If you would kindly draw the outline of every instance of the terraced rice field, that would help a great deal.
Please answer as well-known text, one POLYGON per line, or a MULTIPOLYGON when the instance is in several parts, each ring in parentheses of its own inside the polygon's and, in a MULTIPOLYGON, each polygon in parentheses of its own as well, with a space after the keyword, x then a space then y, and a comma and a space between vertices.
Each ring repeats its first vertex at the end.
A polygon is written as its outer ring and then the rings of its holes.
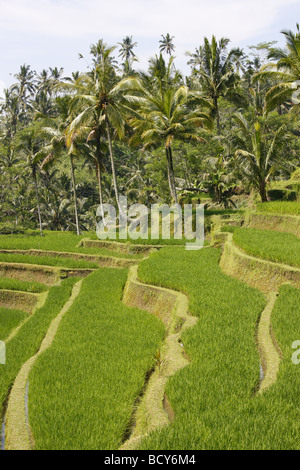
POLYGON ((0 340, 5 340, 9 335, 14 328, 15 328, 26 319, 28 315, 27 313, 20 310, 18 310, 0 307, 0 340))
POLYGON ((270 277, 278 275, 268 270, 257 273, 256 259, 281 264, 284 271, 300 267, 299 238, 292 234, 248 228, 236 228, 222 238, 233 237, 233 242, 247 258, 247 263, 234 273, 225 249, 207 247, 198 251, 186 251, 183 246, 167 246, 156 250, 146 246, 142 248, 110 244, 93 243, 77 246, 87 235, 79 237, 69 233, 47 233, 43 239, 35 236, 0 237, 0 266, 16 263, 23 268, 22 280, 17 272, 0 270, 0 291, 18 295, 37 295, 38 303, 34 309, 27 312, 1 306, 0 294, 0 339, 6 342, 7 362, 0 366, 0 402, 2 422, 6 418, 1 446, 7 449, 92 449, 189 450, 212 449, 300 449, 299 367, 292 362, 292 343, 300 339, 300 292, 283 272, 274 283, 270 277), (35 279, 26 279, 34 265, 37 269, 35 279), (259 278, 255 288, 248 285, 253 276, 259 278), (52 270, 51 283, 41 269, 52 270), (98 262, 98 257, 105 258, 105 267, 98 262))
POLYGON ((11 279, 3 277, 4 278, 0 278, 0 289, 14 290, 21 291, 36 293, 39 293, 44 292, 47 290, 47 286, 41 283, 36 282, 24 281, 20 281, 15 279, 11 279))
POLYGON ((178 261, 173 251, 161 252, 142 264, 140 268, 140 276, 145 281, 185 291, 189 294, 191 312, 200 316, 196 327, 186 332, 183 339, 187 352, 193 359, 192 364, 169 381, 167 393, 177 419, 168 427, 147 437, 139 448, 144 449, 236 449, 299 448, 300 412, 294 401, 298 395, 297 386, 299 379, 298 369, 291 363, 291 345, 295 337, 300 336, 300 291, 287 286, 282 289, 273 314, 275 319, 274 333, 280 345, 284 358, 277 384, 264 395, 256 395, 259 385, 259 358, 255 339, 256 323, 265 304, 265 299, 259 292, 225 276, 218 269, 218 252, 211 249, 197 253, 187 253, 178 261), (290 372, 294 371, 287 387, 285 383, 290 372), (175 267, 176 276, 171 275, 171 266, 175 267), (192 274, 188 279, 184 273, 188 271, 192 274), (293 389, 291 394, 283 392, 286 386, 286 391, 293 389), (286 436, 282 440, 282 432, 286 436))
POLYGON ((44 231, 44 237, 40 237, 39 232, 34 232, 30 235, 0 235, 0 250, 27 250, 31 249, 62 252, 74 252, 84 254, 110 256, 125 258, 132 258, 132 256, 127 254, 109 250, 104 248, 87 248, 80 246, 78 246, 83 239, 88 238, 98 240, 95 234, 86 233, 77 237, 73 232, 56 232, 44 231))
POLYGON ((103 269, 84 280, 81 292, 62 322, 60 329, 51 348, 38 360, 31 373, 29 394, 30 400, 30 419, 37 449, 114 449, 121 446, 132 412, 132 405, 137 399, 143 387, 147 373, 154 365, 154 355, 161 345, 164 334, 163 324, 151 314, 128 308, 122 302, 122 292, 127 276, 126 271, 103 269))
POLYGON ((262 202, 257 204, 257 210, 260 212, 276 214, 281 214, 300 215, 300 205, 299 201, 274 201, 270 202, 262 202))
POLYGON ((292 266, 300 267, 300 239, 292 234, 276 232, 269 230, 264 230, 248 228, 237 228, 234 232, 233 239, 235 243, 247 253, 253 256, 280 263, 286 264, 292 266))

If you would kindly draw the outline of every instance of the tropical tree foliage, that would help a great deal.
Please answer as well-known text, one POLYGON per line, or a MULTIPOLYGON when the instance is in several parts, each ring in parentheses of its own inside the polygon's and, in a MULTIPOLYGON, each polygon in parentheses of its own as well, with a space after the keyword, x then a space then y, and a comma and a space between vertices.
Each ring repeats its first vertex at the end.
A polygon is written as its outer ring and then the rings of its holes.
POLYGON ((63 77, 63 68, 55 67, 37 73, 25 63, 14 76, 16 82, 5 92, 0 104, 0 231, 11 232, 38 228, 42 236, 44 229, 81 231, 95 228, 96 210, 100 203, 102 218, 104 202, 120 204, 120 194, 126 195, 130 203, 139 202, 149 205, 158 202, 191 200, 226 207, 240 205, 239 195, 244 194, 244 201, 252 190, 264 201, 268 200, 270 182, 279 179, 288 180, 300 167, 300 132, 297 114, 300 105, 292 98, 300 78, 300 32, 298 24, 295 32, 284 30, 285 48, 280 48, 273 42, 251 46, 248 54, 238 48, 229 49, 230 39, 205 38, 203 43, 187 56, 192 73, 184 77, 175 65, 173 35, 162 35, 156 56, 150 58, 148 71, 134 71, 136 42, 128 35, 114 47, 101 40, 91 46, 86 72, 75 71, 68 77, 63 77))

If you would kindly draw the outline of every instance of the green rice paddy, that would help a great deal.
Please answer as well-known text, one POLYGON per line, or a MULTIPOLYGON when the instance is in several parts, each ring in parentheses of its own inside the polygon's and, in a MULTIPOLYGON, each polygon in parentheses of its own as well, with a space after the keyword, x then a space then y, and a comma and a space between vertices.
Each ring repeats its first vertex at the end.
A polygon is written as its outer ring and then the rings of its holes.
POLYGON ((300 267, 300 239, 295 235, 287 233, 276 232, 271 230, 266 230, 247 228, 239 228, 234 231, 233 238, 234 242, 247 253, 253 256, 266 259, 275 262, 287 264, 293 266, 300 267))
POLYGON ((11 332, 15 328, 24 320, 28 317, 27 313, 20 310, 18 310, 0 307, 0 340, 4 340, 8 337, 11 332))
POLYGON ((298 201, 273 201, 269 202, 263 202, 257 203, 256 207, 258 212, 261 212, 275 214, 283 214, 296 215, 300 215, 300 202, 298 201))
POLYGON ((123 288, 127 277, 127 271, 123 270, 101 269, 84 280, 81 292, 62 322, 51 348, 38 360, 31 373, 29 394, 30 404, 29 413, 36 449, 116 449, 121 445, 133 410, 133 405, 143 388, 146 374, 154 363, 153 356, 160 347, 164 334, 164 326, 157 318, 149 313, 126 307, 121 301, 123 288))

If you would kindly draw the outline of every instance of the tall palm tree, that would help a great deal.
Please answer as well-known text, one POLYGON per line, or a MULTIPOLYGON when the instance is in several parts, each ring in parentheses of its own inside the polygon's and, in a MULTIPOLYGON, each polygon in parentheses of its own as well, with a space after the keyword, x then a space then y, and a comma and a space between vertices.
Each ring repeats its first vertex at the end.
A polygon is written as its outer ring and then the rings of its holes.
POLYGON ((239 48, 227 50, 230 40, 226 38, 221 38, 218 42, 215 36, 212 36, 211 42, 205 36, 203 46, 200 46, 197 59, 199 67, 197 73, 202 91, 211 99, 214 105, 214 113, 216 117, 218 134, 221 134, 220 116, 218 103, 221 96, 231 100, 236 100, 240 95, 237 85, 240 78, 234 69, 234 62, 244 54, 239 48))
POLYGON ((119 57, 121 57, 124 61, 124 71, 126 76, 128 76, 132 74, 132 66, 133 62, 138 60, 137 59, 135 53, 134 54, 133 49, 136 45, 137 47, 137 42, 133 42, 132 40, 132 36, 127 36, 123 39, 122 43, 118 43, 118 45, 120 45, 119 53, 119 57))
POLYGON ((192 74, 197 73, 197 72, 200 68, 202 64, 202 57, 201 48, 199 45, 199 49, 195 48, 195 52, 193 53, 192 53, 188 51, 186 52, 186 56, 190 57, 187 63, 187 65, 190 65, 192 69, 192 74))
POLYGON ((167 36, 161 35, 163 39, 159 41, 160 45, 160 53, 165 52, 171 56, 173 51, 175 51, 175 47, 173 43, 174 36, 170 36, 169 32, 165 35, 167 36))
POLYGON ((30 168, 35 188, 37 205, 38 219, 41 237, 43 233, 41 215, 39 193, 38 186, 37 177, 39 162, 42 157, 40 153, 41 149, 40 126, 39 124, 33 124, 20 131, 16 136, 16 145, 15 149, 21 153, 26 159, 27 166, 30 168))
POLYGON ((113 140, 114 134, 120 138, 124 136, 126 117, 130 109, 127 102, 124 98, 124 92, 118 85, 118 78, 115 70, 112 53, 116 47, 109 47, 104 43, 99 41, 97 45, 92 47, 92 53, 97 55, 94 61, 95 67, 91 72, 82 75, 73 83, 64 85, 76 92, 71 102, 70 113, 73 118, 68 129, 68 142, 71 142, 74 136, 79 131, 88 133, 87 141, 95 144, 96 158, 100 163, 102 158, 101 145, 101 141, 104 129, 107 138, 115 195, 117 204, 120 208, 113 150, 113 140))
POLYGON ((86 144, 81 144, 82 149, 82 153, 85 157, 84 165, 89 165, 87 166, 96 170, 96 176, 98 183, 98 188, 100 207, 101 214, 104 220, 103 195, 103 174, 105 171, 104 157, 107 153, 107 143, 103 140, 104 134, 98 143, 98 148, 95 148, 95 145, 91 145, 91 142, 88 140, 86 144))
POLYGON ((20 70, 18 74, 15 74, 15 78, 17 79, 17 83, 12 86, 12 91, 15 91, 19 97, 20 107, 25 119, 26 119, 26 113, 30 108, 29 99, 30 95, 34 94, 36 87, 35 72, 32 71, 30 67, 25 64, 20 67, 20 70))
POLYGON ((280 138, 286 129, 282 126, 274 133, 270 136, 267 127, 268 122, 266 113, 262 118, 254 120, 252 124, 246 120, 246 118, 240 113, 233 116, 239 128, 240 147, 236 152, 236 156, 240 161, 244 175, 250 183, 258 192, 263 202, 268 200, 267 195, 267 186, 274 175, 277 169, 281 156, 279 151, 281 142, 280 138))
POLYGON ((208 115, 201 110, 200 105, 209 107, 210 103, 196 94, 192 94, 186 86, 182 85, 178 85, 178 77, 176 72, 172 82, 172 59, 171 57, 168 67, 164 67, 165 76, 157 75, 152 81, 152 88, 149 87, 149 81, 146 82, 146 86, 141 80, 134 78, 127 81, 123 81, 122 86, 126 88, 127 82, 129 87, 137 93, 137 109, 130 121, 134 132, 131 141, 136 142, 142 141, 144 148, 151 147, 158 147, 164 145, 166 157, 168 180, 171 197, 177 204, 177 197, 172 150, 172 144, 174 140, 203 142, 204 140, 200 131, 211 126, 211 121, 208 115))
POLYGON ((42 164, 42 169, 48 169, 57 159, 61 157, 63 151, 67 150, 67 154, 70 159, 71 176, 73 197, 74 208, 76 229, 77 235, 80 235, 80 231, 79 222, 77 201, 76 188, 74 161, 77 155, 77 151, 75 141, 67 148, 66 125, 65 121, 60 118, 55 120, 54 119, 49 122, 42 128, 41 132, 48 141, 48 144, 41 150, 40 155, 44 156, 42 164))
POLYGON ((0 111, 4 113, 4 120, 2 125, 2 129, 4 133, 5 138, 9 139, 13 139, 13 138, 16 133, 19 120, 21 114, 20 103, 18 95, 11 89, 4 89, 4 99, 2 104, 0 108, 0 111))
MULTIPOLYGON (((300 84, 294 83, 300 80, 300 29, 299 24, 295 25, 297 29, 296 34, 289 30, 282 30, 281 33, 285 36, 286 42, 285 48, 270 48, 269 50, 268 59, 274 59, 276 62, 269 63, 262 67, 261 71, 255 77, 256 80, 270 80, 275 81, 278 83, 271 87, 266 96, 267 110, 269 111, 288 100, 290 101, 294 92, 300 84)), ((296 113, 300 112, 300 103, 292 103, 294 112, 296 113)))

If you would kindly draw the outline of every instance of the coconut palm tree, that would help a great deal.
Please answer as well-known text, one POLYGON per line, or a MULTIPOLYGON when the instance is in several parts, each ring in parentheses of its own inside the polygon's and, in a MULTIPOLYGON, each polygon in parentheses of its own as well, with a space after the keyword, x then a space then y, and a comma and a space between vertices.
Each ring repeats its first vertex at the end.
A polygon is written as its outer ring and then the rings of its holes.
POLYGON ((80 235, 80 231, 78 214, 77 197, 76 192, 75 169, 74 160, 77 156, 76 144, 73 142, 71 146, 67 149, 66 138, 66 127, 65 122, 60 119, 50 121, 47 126, 43 127, 42 132, 43 136, 50 142, 41 150, 41 155, 43 152, 44 158, 41 167, 44 169, 48 169, 58 159, 63 155, 63 151, 65 150, 70 159, 71 176, 73 197, 74 208, 76 229, 77 235, 80 235))
POLYGON ((262 67, 261 71, 255 76, 255 80, 260 80, 264 81, 268 80, 277 81, 276 85, 271 87, 266 96, 267 111, 270 111, 288 100, 293 107, 293 111, 296 113, 300 112, 300 103, 296 101, 291 101, 293 93, 299 88, 300 84, 295 82, 300 81, 300 29, 299 24, 295 25, 297 29, 296 34, 289 30, 282 30, 281 33, 285 36, 286 42, 285 48, 270 48, 269 50, 268 59, 273 59, 277 62, 272 62, 262 67))
POLYGON ((197 70, 197 74, 200 86, 205 95, 211 99, 214 105, 214 113, 216 117, 218 136, 221 132, 219 105, 220 96, 230 100, 237 100, 240 96, 240 92, 237 86, 240 78, 234 69, 234 62, 243 55, 243 52, 237 48, 227 51, 230 40, 226 38, 221 38, 218 42, 215 36, 212 36, 211 42, 205 36, 203 45, 199 49, 199 55, 197 52, 197 63, 199 67, 197 70))
POLYGON ((20 70, 18 74, 15 74, 15 78, 17 79, 17 83, 11 87, 12 91, 16 92, 18 96, 21 110, 21 111, 26 121, 27 112, 30 108, 29 98, 35 91, 36 87, 35 72, 32 71, 29 66, 25 64, 20 67, 20 70))
POLYGON ((11 89, 4 89, 4 97, 3 102, 0 108, 0 111, 4 113, 5 116, 1 126, 3 131, 4 137, 11 140, 17 132, 17 128, 20 116, 21 116, 22 112, 20 108, 20 103, 18 95, 11 89))
POLYGON ((132 36, 127 36, 123 39, 122 43, 118 43, 118 45, 120 45, 119 53, 119 57, 121 57, 124 61, 124 65, 123 63, 124 68, 125 76, 129 76, 133 73, 132 66, 133 62, 137 60, 136 56, 133 51, 133 47, 137 46, 137 42, 132 42, 132 36))
POLYGON ((175 51, 175 47, 173 43, 174 36, 170 36, 169 32, 165 35, 167 36, 161 35, 163 39, 159 41, 160 45, 159 47, 160 49, 160 53, 165 52, 171 56, 173 51, 175 51))
POLYGON ((200 68, 202 64, 202 57, 201 48, 199 45, 199 49, 195 48, 195 52, 193 53, 192 53, 188 51, 185 53, 189 58, 187 65, 190 65, 192 69, 192 73, 195 74, 200 68))
POLYGON ((36 196, 38 217, 40 232, 41 236, 43 236, 43 230, 42 225, 40 204, 37 177, 39 163, 42 157, 40 152, 41 150, 40 124, 36 123, 29 126, 22 130, 16 135, 15 142, 15 150, 25 157, 27 166, 30 168, 35 188, 36 196))
POLYGON ((241 165, 244 175, 249 182, 258 192, 263 202, 268 200, 267 195, 267 186, 276 172, 281 156, 279 151, 281 146, 281 138, 286 127, 282 126, 273 134, 268 133, 268 123, 266 114, 259 119, 254 119, 252 124, 240 113, 233 116, 239 128, 238 138, 239 137, 240 148, 235 152, 236 158, 240 160, 241 165))
POLYGON ((91 142, 94 146, 96 154, 96 158, 99 163, 102 159, 101 142, 104 131, 107 139, 116 201, 118 206, 120 206, 113 151, 113 139, 115 135, 121 138, 124 136, 126 116, 130 110, 128 103, 124 97, 124 92, 122 88, 118 86, 118 79, 114 66, 112 54, 116 47, 109 47, 104 43, 99 41, 97 45, 92 47, 92 53, 96 55, 94 61, 95 67, 91 72, 82 75, 73 83, 63 85, 76 92, 72 99, 70 109, 70 113, 72 120, 68 128, 68 146, 78 132, 87 132, 87 142, 91 142))
POLYGON ((134 115, 129 121, 133 129, 133 136, 130 141, 137 143, 141 141, 144 146, 144 150, 148 147, 155 147, 164 146, 166 159, 168 180, 171 197, 177 204, 177 197, 172 150, 172 144, 175 140, 203 142, 203 128, 207 128, 211 127, 211 121, 209 117, 200 107, 200 105, 208 107, 211 106, 209 102, 198 95, 190 92, 187 86, 182 85, 178 85, 178 73, 173 74, 172 64, 173 60, 171 57, 168 66, 161 67, 162 58, 160 55, 158 71, 161 71, 153 76, 151 89, 149 86, 149 80, 146 81, 146 87, 142 80, 134 78, 122 82, 121 86, 124 87, 128 86, 137 93, 137 109, 134 115), (160 74, 163 69, 164 75, 160 74))

